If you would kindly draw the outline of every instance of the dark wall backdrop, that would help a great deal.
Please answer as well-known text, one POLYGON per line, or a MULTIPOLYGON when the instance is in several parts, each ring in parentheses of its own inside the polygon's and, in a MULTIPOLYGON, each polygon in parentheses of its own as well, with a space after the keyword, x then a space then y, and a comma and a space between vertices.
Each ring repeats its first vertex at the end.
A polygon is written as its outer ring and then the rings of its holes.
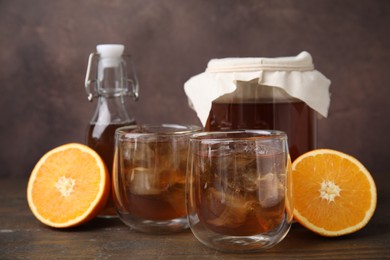
POLYGON ((46 152, 56 146, 69 142, 84 142, 86 126, 96 106, 96 102, 91 103, 87 101, 83 85, 88 56, 98 43, 123 43, 135 59, 140 83, 140 99, 138 103, 131 103, 129 107, 139 123, 158 123, 167 122, 200 124, 195 114, 188 106, 182 85, 188 78, 203 71, 209 59, 238 56, 255 56, 270 57, 295 55, 304 49, 312 54, 317 69, 332 80, 332 100, 329 117, 318 122, 318 146, 336 149, 349 153, 361 160, 373 174, 389 173, 390 85, 390 0, 275 0, 271 1, 253 0, 115 0, 109 1, 87 0, 82 1, 16 0, 0 0, 0 156, 1 176, 28 176, 38 159, 46 152))

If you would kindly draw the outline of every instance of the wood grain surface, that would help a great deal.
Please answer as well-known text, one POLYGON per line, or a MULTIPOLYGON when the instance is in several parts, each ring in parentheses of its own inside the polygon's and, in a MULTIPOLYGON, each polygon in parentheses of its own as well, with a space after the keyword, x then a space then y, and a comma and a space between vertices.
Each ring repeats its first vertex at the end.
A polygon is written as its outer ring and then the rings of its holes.
POLYGON ((27 183, 26 179, 0 179, 0 259, 161 259, 286 259, 390 259, 390 210, 389 206, 390 198, 390 193, 387 187, 390 179, 388 174, 378 174, 376 181, 378 188, 378 207, 373 218, 365 228, 353 234, 337 238, 327 238, 319 236, 305 229, 298 224, 294 224, 286 238, 278 245, 264 252, 248 254, 229 254, 210 249, 199 243, 189 230, 178 234, 161 236, 144 234, 133 231, 126 226, 118 219, 95 219, 84 225, 76 228, 61 230, 49 228, 38 222, 29 210, 25 193, 27 183))

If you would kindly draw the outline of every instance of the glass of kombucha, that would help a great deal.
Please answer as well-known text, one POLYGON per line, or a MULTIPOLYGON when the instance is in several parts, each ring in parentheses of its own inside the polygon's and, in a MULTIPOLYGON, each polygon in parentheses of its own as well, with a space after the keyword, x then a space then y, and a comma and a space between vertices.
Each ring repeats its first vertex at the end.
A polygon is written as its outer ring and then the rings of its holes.
POLYGON ((290 159, 287 142, 287 137, 284 132, 271 130, 234 130, 230 131, 205 132, 195 134, 191 137, 188 158, 186 198, 189 225, 193 233, 198 240, 207 246, 221 251, 236 252, 257 251, 272 247, 278 243, 287 235, 292 223, 292 189, 290 179, 290 159))
POLYGON ((175 232, 188 228, 188 223, 186 217, 185 196, 186 167, 189 136, 202 128, 195 126, 186 126, 165 124, 163 125, 152 125, 132 126, 117 128, 115 135, 115 150, 113 172, 113 198, 119 217, 125 224, 138 231, 155 234, 163 234, 175 232))

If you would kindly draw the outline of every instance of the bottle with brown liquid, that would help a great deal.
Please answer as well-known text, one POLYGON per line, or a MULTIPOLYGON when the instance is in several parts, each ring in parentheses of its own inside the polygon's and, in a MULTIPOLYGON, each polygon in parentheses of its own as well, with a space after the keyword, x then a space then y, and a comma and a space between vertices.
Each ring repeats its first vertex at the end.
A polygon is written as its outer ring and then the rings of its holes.
MULTIPOLYGON (((131 57, 124 54, 124 46, 117 44, 105 44, 97 46, 97 53, 92 53, 89 58, 86 76, 85 85, 89 101, 92 101, 93 97, 97 98, 97 106, 94 114, 88 125, 87 136, 87 145, 94 149, 101 157, 105 163, 111 176, 114 152, 114 138, 115 130, 121 126, 134 125, 136 124, 134 117, 127 111, 126 102, 129 96, 133 97, 134 101, 138 99, 138 83, 134 67, 131 61, 131 57), (98 68, 92 76, 91 69, 93 61, 98 68)), ((107 207, 98 215, 101 217, 112 217, 116 216, 116 212, 112 200, 109 200, 107 207)))

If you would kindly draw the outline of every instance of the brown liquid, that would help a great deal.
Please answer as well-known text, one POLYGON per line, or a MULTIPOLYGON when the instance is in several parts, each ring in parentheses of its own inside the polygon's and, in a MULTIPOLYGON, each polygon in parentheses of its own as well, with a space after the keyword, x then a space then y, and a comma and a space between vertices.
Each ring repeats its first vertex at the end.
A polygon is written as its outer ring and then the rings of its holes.
POLYGON ((221 103, 213 102, 211 110, 204 130, 211 131, 237 129, 267 129, 280 130, 286 132, 288 136, 289 148, 292 161, 300 155, 315 148, 316 142, 316 129, 315 112, 303 102, 265 103, 221 103))
MULTIPOLYGON (((112 176, 112 170, 114 153, 115 137, 115 130, 120 127, 135 124, 135 123, 127 124, 111 124, 107 125, 99 124, 90 124, 88 130, 87 141, 87 145, 96 151, 100 155, 104 162, 108 170, 110 177, 112 176)), ((100 214, 102 216, 116 216, 116 211, 111 198, 110 198, 105 208, 100 214)))
POLYGON ((152 195, 140 195, 129 193, 128 198, 127 210, 132 214, 143 219, 158 221, 169 220, 186 216, 185 201, 185 184, 183 183, 181 184, 177 184, 158 194, 152 195))
POLYGON ((159 221, 169 220, 186 216, 185 199, 185 185, 188 142, 177 138, 171 141, 131 142, 122 142, 123 147, 118 151, 118 172, 115 173, 115 186, 118 187, 114 195, 114 199, 117 205, 120 205, 120 211, 127 212, 136 217, 148 220, 159 221), (121 151, 127 155, 121 154, 121 151))
POLYGON ((280 226, 283 220, 285 211, 285 205, 284 182, 285 174, 278 174, 279 171, 283 172, 284 167, 280 165, 281 169, 275 169, 275 161, 278 161, 283 154, 271 156, 267 159, 261 158, 261 165, 265 167, 264 173, 259 172, 258 167, 258 157, 244 154, 245 155, 219 156, 196 156, 193 166, 194 176, 195 182, 194 187, 195 209, 200 220, 205 225, 211 230, 221 234, 239 236, 244 236, 273 231, 280 226), (272 169, 275 173, 270 173, 272 169))

